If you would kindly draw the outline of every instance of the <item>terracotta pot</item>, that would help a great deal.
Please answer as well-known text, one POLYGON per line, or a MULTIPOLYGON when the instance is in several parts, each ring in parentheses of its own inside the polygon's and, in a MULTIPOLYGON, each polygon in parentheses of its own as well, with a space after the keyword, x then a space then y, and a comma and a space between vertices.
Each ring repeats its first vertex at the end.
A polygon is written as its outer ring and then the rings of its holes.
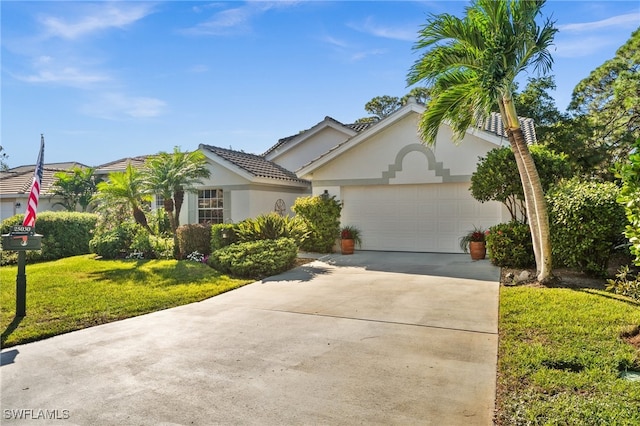
POLYGON ((355 243, 353 239, 342 239, 341 242, 341 253, 345 255, 348 254, 352 254, 354 253, 354 249, 355 243))
POLYGON ((472 260, 480 260, 485 258, 486 254, 486 246, 485 242, 479 242, 473 241, 469 243, 469 249, 471 256, 472 260))

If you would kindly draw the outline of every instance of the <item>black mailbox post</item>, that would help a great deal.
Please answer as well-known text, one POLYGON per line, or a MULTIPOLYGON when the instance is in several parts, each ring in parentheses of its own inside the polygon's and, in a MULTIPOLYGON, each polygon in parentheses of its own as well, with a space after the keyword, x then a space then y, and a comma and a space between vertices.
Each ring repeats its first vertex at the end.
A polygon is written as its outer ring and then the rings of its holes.
POLYGON ((18 252, 18 268, 16 280, 16 317, 22 317, 26 316, 26 250, 41 250, 41 241, 42 235, 35 234, 33 227, 29 226, 14 226, 11 230, 9 234, 2 234, 2 246, 4 250, 12 250, 18 252))

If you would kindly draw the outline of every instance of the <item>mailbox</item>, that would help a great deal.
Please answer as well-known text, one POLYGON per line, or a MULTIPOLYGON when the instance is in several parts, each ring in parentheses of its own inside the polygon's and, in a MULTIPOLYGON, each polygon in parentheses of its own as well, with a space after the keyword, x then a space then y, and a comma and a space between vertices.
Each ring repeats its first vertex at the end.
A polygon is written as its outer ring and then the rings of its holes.
POLYGON ((41 243, 42 235, 37 234, 33 231, 33 227, 21 226, 14 226, 9 234, 2 234, 2 248, 5 250, 21 251, 32 250, 41 250, 41 243))

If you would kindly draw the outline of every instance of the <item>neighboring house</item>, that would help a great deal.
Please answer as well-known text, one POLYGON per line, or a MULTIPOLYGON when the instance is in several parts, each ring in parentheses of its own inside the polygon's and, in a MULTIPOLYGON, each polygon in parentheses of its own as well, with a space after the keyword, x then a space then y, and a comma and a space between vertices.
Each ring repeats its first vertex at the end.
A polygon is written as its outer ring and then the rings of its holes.
MULTIPOLYGON (((0 173, 0 221, 18 214, 23 214, 26 212, 27 202, 33 180, 35 169, 35 165, 27 165, 13 168, 0 173)), ((63 200, 61 198, 51 195, 51 186, 56 180, 54 176, 55 172, 70 170, 76 167, 86 168, 87 166, 83 164, 75 162, 67 162, 65 163, 49 163, 44 165, 41 187, 38 206, 38 211, 49 211, 64 210, 64 208, 55 204, 63 200)))
MULTIPOLYGON (((412 100, 388 117, 376 122, 345 124, 329 117, 299 134, 281 139, 263 154, 258 155, 202 144, 197 147, 208 159, 211 175, 195 193, 186 193, 179 223, 231 223, 274 211, 284 215, 292 215, 291 207, 300 196, 330 194, 343 203, 341 223, 359 227, 362 233, 362 250, 416 251, 454 253, 460 252, 459 238, 475 227, 487 227, 508 220, 509 216, 502 204, 497 202, 479 203, 469 192, 471 174, 476 170, 478 159, 496 147, 508 144, 499 114, 493 114, 481 128, 469 129, 461 142, 453 143, 451 127, 442 124, 434 147, 427 147, 421 143, 417 127, 425 107, 412 100)), ((1 178, 4 211, 6 188, 26 199, 33 169, 19 182, 17 176, 1 178)), ((114 171, 123 171, 129 163, 142 168, 146 157, 135 157, 115 161, 96 167, 96 176, 105 176, 114 171)), ((533 120, 520 119, 524 134, 529 143, 536 143, 533 120)), ((14 213, 17 199, 6 197, 7 218, 14 213)), ((162 206, 162 200, 157 196, 153 206, 162 206)))

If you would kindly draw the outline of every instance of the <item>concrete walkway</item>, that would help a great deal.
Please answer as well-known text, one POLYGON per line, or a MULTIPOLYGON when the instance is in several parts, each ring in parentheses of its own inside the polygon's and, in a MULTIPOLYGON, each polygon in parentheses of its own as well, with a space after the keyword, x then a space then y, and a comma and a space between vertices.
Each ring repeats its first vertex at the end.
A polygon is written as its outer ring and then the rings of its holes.
POLYGON ((330 255, 296 269, 207 300, 3 350, 1 371, 1 424, 126 425, 492 425, 496 376, 499 270, 485 261, 472 262, 468 256, 416 253, 357 252, 353 256, 330 255), (15 421, 19 416, 37 420, 15 421))

